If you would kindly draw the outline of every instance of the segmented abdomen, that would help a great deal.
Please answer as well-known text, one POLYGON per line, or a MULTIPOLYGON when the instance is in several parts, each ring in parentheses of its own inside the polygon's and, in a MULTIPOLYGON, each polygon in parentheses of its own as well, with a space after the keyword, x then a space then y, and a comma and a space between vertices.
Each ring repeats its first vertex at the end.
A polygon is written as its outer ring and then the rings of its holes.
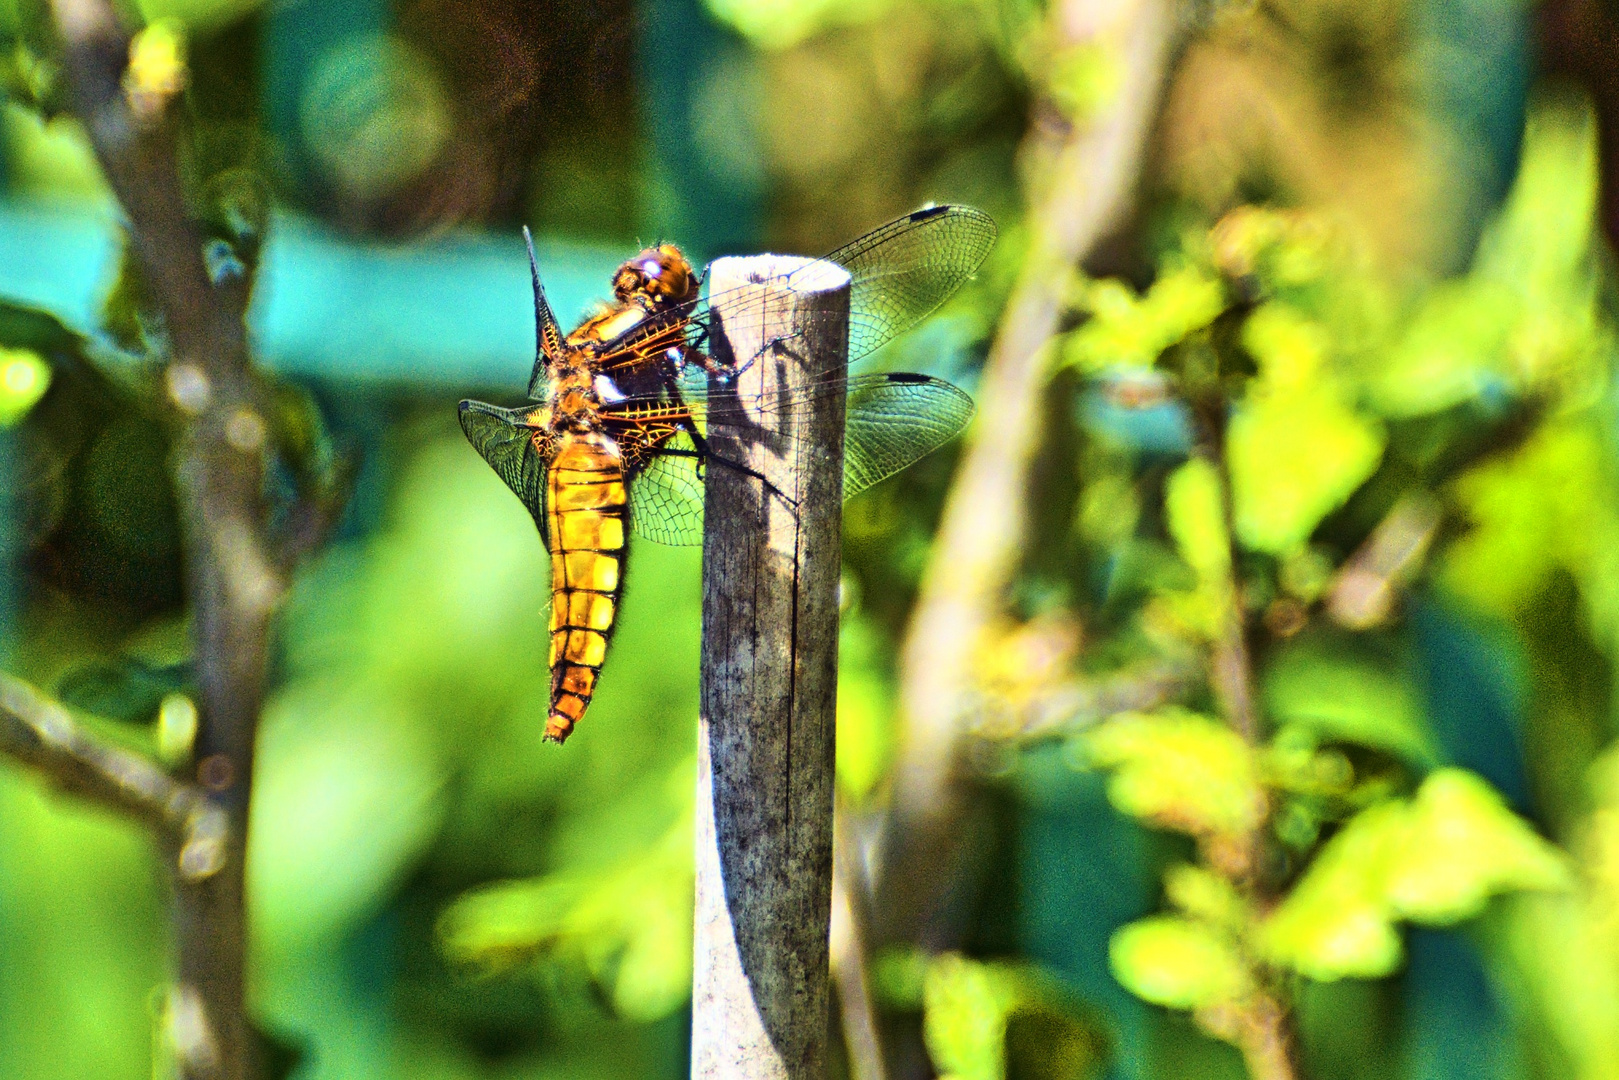
POLYGON ((548 518, 552 566, 551 641, 550 645, 551 697, 545 737, 562 743, 591 702, 615 617, 622 584, 628 518, 625 479, 619 450, 611 438, 601 433, 577 434, 560 434, 547 476, 548 518))

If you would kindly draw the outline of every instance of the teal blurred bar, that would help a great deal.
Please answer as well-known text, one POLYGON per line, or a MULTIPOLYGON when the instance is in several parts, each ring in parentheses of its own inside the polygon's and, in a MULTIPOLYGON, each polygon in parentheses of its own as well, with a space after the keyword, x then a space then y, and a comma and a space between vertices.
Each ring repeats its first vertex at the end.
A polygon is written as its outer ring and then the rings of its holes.
MULTIPOLYGON (((533 356, 533 319, 528 267, 520 234, 514 229, 508 237, 464 231, 406 245, 354 242, 303 218, 280 213, 274 219, 256 285, 249 323, 260 358, 270 369, 297 376, 419 386, 522 388, 533 356)), ((91 334, 97 327, 101 302, 113 282, 119 248, 118 221, 112 211, 89 204, 27 204, 0 201, 0 298, 48 311, 77 332, 91 334)), ((607 293, 612 272, 627 252, 541 240, 537 246, 550 303, 566 324, 607 293)))

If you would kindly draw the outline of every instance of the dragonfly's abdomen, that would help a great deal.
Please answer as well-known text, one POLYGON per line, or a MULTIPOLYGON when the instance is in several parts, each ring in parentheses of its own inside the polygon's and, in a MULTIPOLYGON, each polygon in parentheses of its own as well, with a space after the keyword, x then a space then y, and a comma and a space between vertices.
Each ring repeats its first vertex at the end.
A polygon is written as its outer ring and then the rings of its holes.
POLYGON ((562 434, 548 470, 548 526, 551 543, 552 576, 551 639, 550 646, 551 696, 545 736, 559 742, 565 740, 591 701, 615 618, 622 587, 628 518, 625 479, 620 455, 614 440, 599 432, 562 434))

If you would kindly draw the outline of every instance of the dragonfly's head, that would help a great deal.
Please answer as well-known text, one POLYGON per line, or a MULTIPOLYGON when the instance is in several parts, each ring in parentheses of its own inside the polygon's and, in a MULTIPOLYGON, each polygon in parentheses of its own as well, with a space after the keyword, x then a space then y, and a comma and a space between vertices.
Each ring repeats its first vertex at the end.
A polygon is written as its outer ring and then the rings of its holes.
POLYGON ((613 283, 615 298, 624 303, 641 300, 656 308, 689 301, 697 295, 698 281, 690 263, 677 247, 667 243, 645 249, 622 265, 615 275, 613 283))

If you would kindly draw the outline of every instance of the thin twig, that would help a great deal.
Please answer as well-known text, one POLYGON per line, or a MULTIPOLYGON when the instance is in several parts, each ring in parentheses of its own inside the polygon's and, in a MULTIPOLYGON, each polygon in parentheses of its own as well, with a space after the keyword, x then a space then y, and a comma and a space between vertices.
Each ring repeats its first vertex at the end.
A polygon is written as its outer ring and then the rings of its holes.
POLYGON ((1335 622, 1349 629, 1364 630, 1385 622, 1393 612, 1401 587, 1415 575, 1432 542, 1441 521, 1441 508, 1430 498, 1421 494, 1402 497, 1354 553, 1342 564, 1329 585, 1325 600, 1326 610, 1335 622))
MULTIPOLYGON (((1208 672, 1212 691, 1228 723, 1257 752, 1263 738, 1254 689, 1254 674, 1249 642, 1250 622, 1240 583, 1240 550, 1228 455, 1229 407, 1225 389, 1216 376, 1208 385, 1194 388, 1188 402, 1199 429, 1194 454, 1212 464, 1220 478, 1221 512, 1228 545, 1230 570, 1220 631, 1211 651, 1208 672)), ((1293 1018, 1283 994, 1271 986, 1260 985, 1245 1002, 1223 1032, 1240 1049, 1252 1080, 1297 1080, 1293 1018)), ((1276 902, 1264 876, 1266 838, 1269 828, 1268 815, 1258 821, 1229 866, 1216 859, 1214 868, 1228 877, 1263 912, 1276 902)))
POLYGON ((1222 388, 1216 383, 1201 398, 1190 403, 1199 428, 1199 439, 1193 454, 1211 463, 1220 478, 1221 510, 1228 543, 1231 576, 1220 628, 1210 659, 1210 682, 1215 698, 1231 726, 1252 746, 1258 744, 1260 733, 1254 698, 1247 615, 1237 576, 1241 555, 1235 531, 1234 500, 1227 465, 1227 402, 1222 388))
POLYGON ((1023 702, 1009 712, 1001 702, 985 701, 976 712, 983 719, 972 727, 974 735, 998 740, 1013 739, 1024 742, 1062 737, 1121 713, 1150 710, 1185 696, 1204 681, 1200 666, 1192 663, 1161 662, 1143 668, 1103 676, 1065 681, 1023 702))
POLYGON ((831 950, 832 974, 836 984, 851 1080, 887 1080, 868 977, 865 907, 868 895, 862 865, 851 830, 850 809, 840 795, 834 803, 831 950))
POLYGON ((0 673, 0 752, 17 759, 60 789, 152 824, 168 837, 179 854, 178 873, 190 880, 201 880, 217 872, 224 863, 228 825, 225 814, 200 787, 178 781, 149 760, 132 751, 107 743, 76 723, 64 707, 21 680, 0 673))

